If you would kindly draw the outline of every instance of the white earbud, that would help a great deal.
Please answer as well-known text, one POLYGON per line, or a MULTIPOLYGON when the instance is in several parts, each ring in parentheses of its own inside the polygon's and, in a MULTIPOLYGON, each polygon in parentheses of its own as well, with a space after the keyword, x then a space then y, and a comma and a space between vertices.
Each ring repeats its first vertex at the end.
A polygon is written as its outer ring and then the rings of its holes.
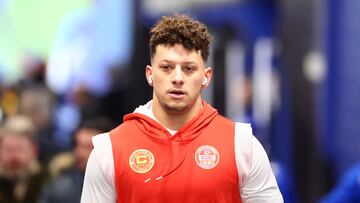
POLYGON ((202 85, 205 85, 208 81, 208 80, 205 76, 203 79, 202 85))
POLYGON ((151 86, 153 83, 151 75, 150 77, 149 75, 148 82, 151 86))

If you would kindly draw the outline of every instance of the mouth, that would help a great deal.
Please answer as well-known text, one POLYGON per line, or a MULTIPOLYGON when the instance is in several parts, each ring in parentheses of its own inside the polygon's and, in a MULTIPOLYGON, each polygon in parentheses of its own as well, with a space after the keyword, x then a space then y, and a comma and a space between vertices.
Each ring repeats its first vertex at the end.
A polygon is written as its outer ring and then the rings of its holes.
POLYGON ((186 91, 179 89, 172 89, 168 91, 168 95, 169 94, 171 98, 177 99, 181 99, 182 98, 186 95, 186 91))

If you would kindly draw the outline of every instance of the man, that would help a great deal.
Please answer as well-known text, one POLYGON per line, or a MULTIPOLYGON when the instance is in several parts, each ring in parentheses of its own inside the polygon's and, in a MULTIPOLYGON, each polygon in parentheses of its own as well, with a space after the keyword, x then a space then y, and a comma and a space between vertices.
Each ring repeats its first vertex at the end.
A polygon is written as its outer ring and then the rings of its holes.
POLYGON ((81 195, 87 160, 93 148, 91 138, 95 135, 108 131, 112 126, 110 121, 104 118, 95 118, 84 121, 75 132, 74 137, 75 147, 74 145, 73 153, 67 153, 59 154, 50 164, 50 170, 55 177, 43 190, 38 203, 79 203, 81 195))
POLYGON ((266 154, 261 145, 252 134, 250 124, 235 123, 219 115, 215 109, 201 99, 201 90, 208 86, 212 76, 212 69, 206 66, 211 38, 205 25, 184 15, 175 15, 162 18, 150 31, 150 47, 151 65, 146 66, 146 76, 149 83, 153 88, 153 99, 146 104, 137 108, 134 113, 125 116, 123 124, 108 133, 102 134, 93 138, 94 148, 89 158, 86 171, 81 203, 101 202, 258 202, 268 202, 275 203, 283 201, 273 174, 266 154))
POLYGON ((345 173, 341 178, 334 188, 319 201, 319 203, 355 203, 360 202, 360 165, 359 163, 347 170, 345 173))
POLYGON ((47 173, 40 166, 38 159, 34 134, 36 129, 31 121, 28 117, 21 115, 12 115, 6 119, 4 123, 1 127, 0 138, 0 203, 32 203, 36 201, 41 190, 48 178, 47 173))

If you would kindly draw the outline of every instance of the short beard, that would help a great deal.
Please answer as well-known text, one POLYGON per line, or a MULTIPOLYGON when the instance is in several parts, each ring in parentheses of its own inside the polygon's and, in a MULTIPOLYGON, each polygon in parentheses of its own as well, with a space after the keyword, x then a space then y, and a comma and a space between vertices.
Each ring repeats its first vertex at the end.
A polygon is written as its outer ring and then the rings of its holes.
POLYGON ((171 113, 178 114, 184 112, 185 112, 188 107, 188 105, 174 105, 164 104, 164 109, 165 107, 166 111, 171 113))

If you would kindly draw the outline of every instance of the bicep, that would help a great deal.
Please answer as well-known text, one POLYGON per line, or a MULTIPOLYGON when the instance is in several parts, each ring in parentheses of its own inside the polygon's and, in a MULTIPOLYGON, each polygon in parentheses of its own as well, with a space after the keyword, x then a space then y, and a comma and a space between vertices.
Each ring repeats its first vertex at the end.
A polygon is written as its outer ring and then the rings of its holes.
POLYGON ((81 203, 94 203, 98 202, 107 203, 116 203, 116 195, 113 183, 107 179, 103 171, 97 158, 95 150, 93 150, 90 155, 87 165, 85 175, 83 188, 81 200, 81 203))
POLYGON ((241 195, 243 199, 244 203, 264 203, 268 202, 274 203, 283 202, 282 196, 278 187, 275 177, 273 173, 266 153, 264 149, 256 138, 253 135, 251 141, 251 155, 250 162, 249 171, 247 175, 244 179, 241 189, 241 195))

